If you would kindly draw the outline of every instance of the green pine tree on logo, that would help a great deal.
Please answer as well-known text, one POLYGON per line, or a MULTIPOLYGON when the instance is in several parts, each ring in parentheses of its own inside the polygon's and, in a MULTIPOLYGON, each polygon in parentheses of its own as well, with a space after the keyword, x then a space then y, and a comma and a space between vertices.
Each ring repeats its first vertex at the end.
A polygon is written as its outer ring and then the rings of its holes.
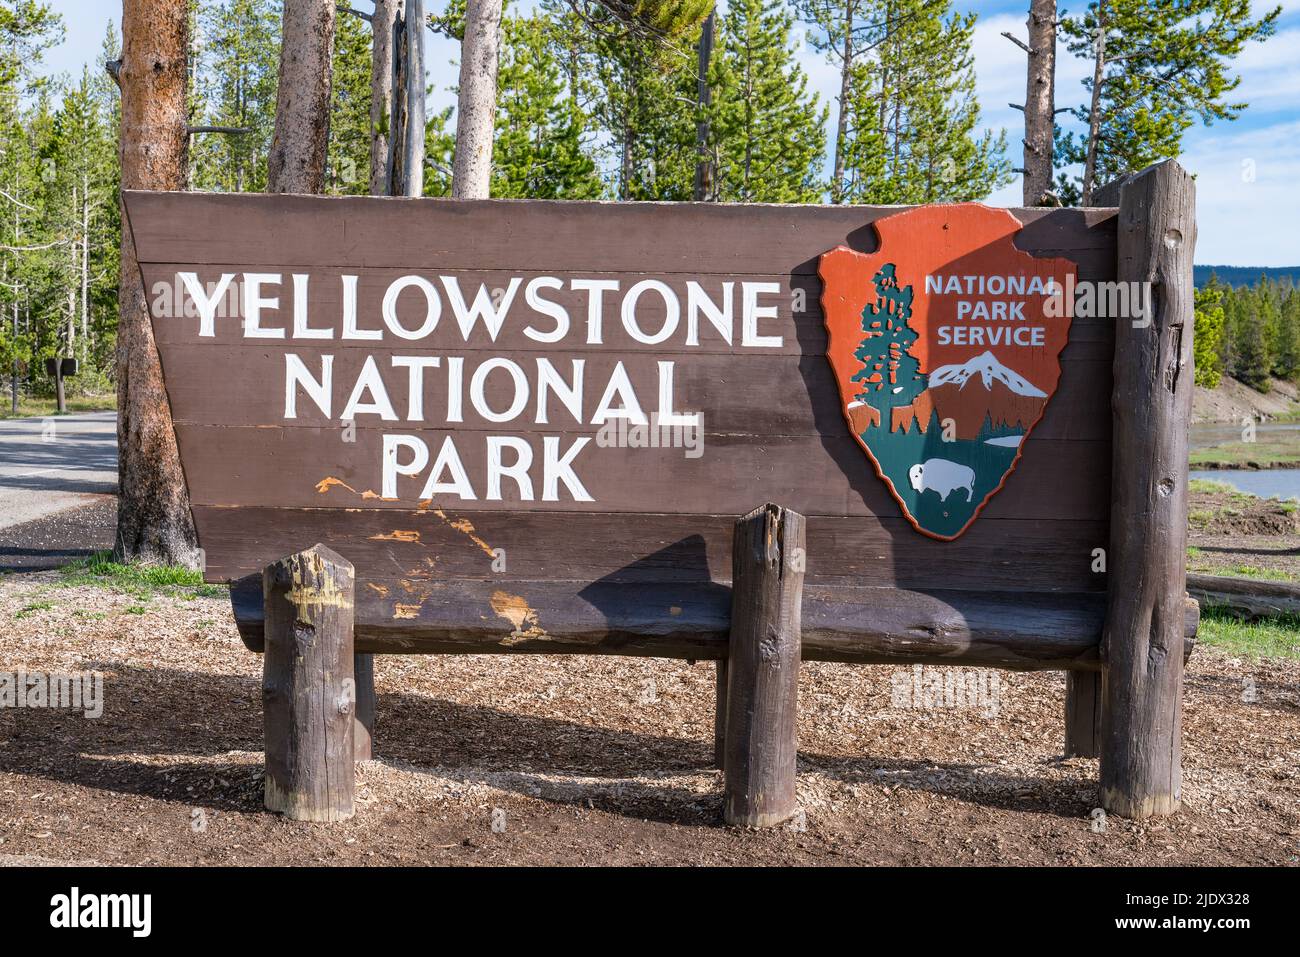
POLYGON ((854 397, 870 405, 879 412, 881 428, 890 429, 890 413, 893 408, 909 405, 926 387, 926 378, 919 372, 919 363, 908 351, 919 335, 907 324, 912 314, 913 289, 911 285, 900 286, 894 263, 887 263, 873 277, 877 298, 876 303, 868 303, 862 312, 862 329, 864 336, 854 355, 864 367, 852 376, 852 381, 860 383, 863 389, 854 397))

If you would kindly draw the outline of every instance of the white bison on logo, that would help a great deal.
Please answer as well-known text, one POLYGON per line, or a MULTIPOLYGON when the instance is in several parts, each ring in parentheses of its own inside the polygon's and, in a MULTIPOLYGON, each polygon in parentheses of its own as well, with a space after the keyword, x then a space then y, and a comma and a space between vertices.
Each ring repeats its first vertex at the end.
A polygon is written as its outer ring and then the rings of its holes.
POLYGON ((967 492, 967 502, 972 501, 975 478, 975 471, 968 466, 945 459, 932 458, 911 467, 908 474, 912 488, 922 494, 927 490, 934 490, 940 497, 941 501, 945 501, 954 490, 963 489, 967 492))

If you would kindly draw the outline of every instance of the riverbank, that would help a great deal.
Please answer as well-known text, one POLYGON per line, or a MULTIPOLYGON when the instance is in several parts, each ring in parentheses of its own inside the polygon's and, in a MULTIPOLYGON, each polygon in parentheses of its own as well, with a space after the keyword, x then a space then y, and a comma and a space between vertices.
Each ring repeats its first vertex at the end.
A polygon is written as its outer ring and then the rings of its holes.
MULTIPOLYGON (((1300 468, 1300 402, 1296 401, 1295 383, 1278 382, 1268 395, 1260 394, 1230 379, 1225 379, 1221 388, 1212 391, 1197 388, 1190 439, 1190 465, 1193 470, 1241 469, 1245 470, 1290 469, 1300 468)), ((1266 495, 1283 494, 1282 483, 1257 484, 1244 490, 1266 495)), ((1293 485, 1300 495, 1300 476, 1293 485)))
POLYGON ((1274 579, 1300 583, 1300 503, 1260 497, 1241 492, 1222 482, 1192 480, 1189 491, 1188 571, 1213 575, 1274 579))
POLYGON ((1231 423, 1239 427, 1247 420, 1258 422, 1293 420, 1300 419, 1300 389, 1295 382, 1273 379, 1268 393, 1261 393, 1225 375, 1216 389, 1208 389, 1198 386, 1194 390, 1192 424, 1231 423))

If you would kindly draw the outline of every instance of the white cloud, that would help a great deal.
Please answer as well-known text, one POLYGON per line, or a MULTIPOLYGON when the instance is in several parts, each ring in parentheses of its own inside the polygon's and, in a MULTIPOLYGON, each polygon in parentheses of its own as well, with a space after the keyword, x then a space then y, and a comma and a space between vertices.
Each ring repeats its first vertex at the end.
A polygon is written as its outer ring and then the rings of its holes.
POLYGON ((1197 177, 1197 205, 1198 235, 1195 260, 1199 263, 1269 266, 1290 266, 1300 263, 1300 247, 1293 227, 1300 221, 1300 193, 1295 184, 1300 181, 1300 121, 1291 121, 1264 128, 1231 133, 1219 126, 1192 144, 1179 161, 1197 177))
POLYGON ((1248 102, 1253 112, 1293 111, 1300 98, 1300 28, 1283 29, 1263 43, 1252 43, 1244 49, 1234 65, 1234 70, 1241 78, 1241 83, 1230 99, 1248 102))

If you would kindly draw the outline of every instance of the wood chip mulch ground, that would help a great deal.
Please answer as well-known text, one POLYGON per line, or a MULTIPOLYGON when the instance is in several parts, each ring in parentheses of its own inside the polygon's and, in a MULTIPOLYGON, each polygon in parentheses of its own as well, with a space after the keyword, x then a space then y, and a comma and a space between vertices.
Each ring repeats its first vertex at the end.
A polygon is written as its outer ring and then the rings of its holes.
POLYGON ((6 623, 0 671, 102 672, 105 710, 97 720, 66 711, 0 709, 0 863, 207 864, 1300 864, 1300 661, 1246 660, 1201 647, 1189 663, 1185 705, 1183 810, 1172 820, 1144 823, 1095 819, 1097 762, 1061 759, 1063 675, 997 672, 996 696, 963 708, 907 708, 895 696, 899 668, 814 664, 801 669, 799 789, 804 814, 786 827, 760 835, 720 827, 721 781, 712 759, 713 665, 670 661, 581 657, 385 657, 378 660, 377 760, 358 765, 358 813, 350 822, 329 826, 292 823, 262 811, 261 661, 240 644, 225 599, 130 595, 90 586, 65 587, 54 573, 0 579, 0 622, 6 623))

